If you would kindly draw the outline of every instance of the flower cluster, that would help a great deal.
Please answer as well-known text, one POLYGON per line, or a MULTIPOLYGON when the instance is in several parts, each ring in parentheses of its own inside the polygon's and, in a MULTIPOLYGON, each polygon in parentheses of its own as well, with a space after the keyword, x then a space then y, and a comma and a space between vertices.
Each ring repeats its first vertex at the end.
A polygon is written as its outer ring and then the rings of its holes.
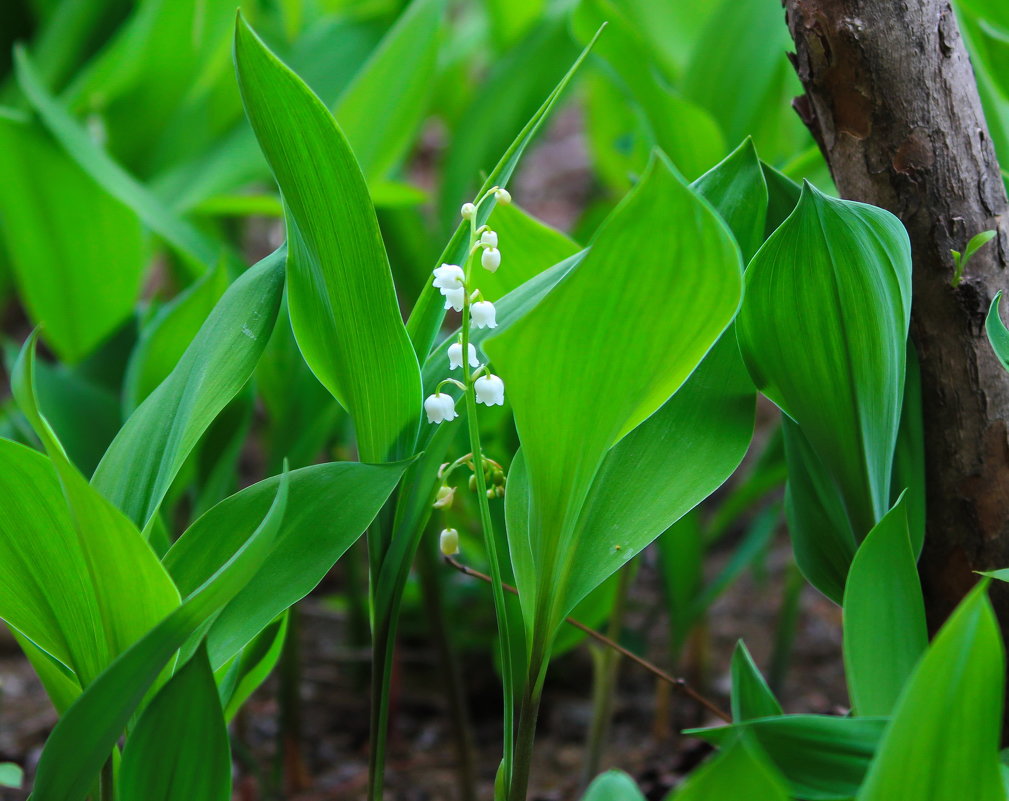
MULTIPOLYGON (((493 303, 483 298, 479 289, 470 290, 468 268, 474 256, 479 252, 481 266, 491 272, 496 271, 502 262, 498 244, 498 234, 487 226, 476 227, 477 204, 467 203, 461 207, 461 216, 470 222, 471 242, 466 262, 467 268, 454 264, 442 264, 433 271, 433 286, 440 291, 445 300, 445 309, 464 313, 463 327, 480 329, 497 327, 496 309, 493 303)), ((471 382, 477 403, 488 405, 504 405, 504 383, 499 377, 490 373, 488 366, 480 363, 476 347, 468 342, 468 330, 448 347, 449 370, 462 368, 466 382, 471 382), (464 359, 464 340, 466 340, 466 351, 464 359)), ((429 423, 439 423, 453 420, 458 416, 454 398, 440 389, 448 382, 468 392, 467 384, 448 378, 438 384, 434 393, 425 399, 424 406, 429 423)), ((491 191, 499 203, 510 204, 511 198, 506 190, 495 187, 491 191)))

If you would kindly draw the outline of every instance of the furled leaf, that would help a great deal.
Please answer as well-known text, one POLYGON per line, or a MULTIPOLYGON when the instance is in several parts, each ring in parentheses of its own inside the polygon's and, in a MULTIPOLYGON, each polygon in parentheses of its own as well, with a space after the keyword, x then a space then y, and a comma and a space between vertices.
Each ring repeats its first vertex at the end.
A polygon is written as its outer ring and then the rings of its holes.
POLYGON ((577 518, 608 450, 658 409, 685 380, 731 320, 738 306, 741 286, 740 254, 727 228, 711 207, 677 177, 664 157, 657 156, 640 184, 605 222, 582 263, 532 310, 501 333, 487 340, 484 347, 507 386, 521 441, 532 495, 527 543, 509 542, 528 625, 536 601, 536 586, 551 589, 538 600, 551 606, 548 625, 554 628, 563 616, 573 569, 572 548, 577 542, 577 518), (662 222, 672 217, 680 222, 675 227, 662 222), (526 553, 533 559, 516 558, 516 553, 526 553))
POLYGON ((420 376, 417 360, 399 313, 390 267, 363 175, 344 136, 331 114, 303 81, 275 57, 241 18, 236 29, 236 65, 246 112, 285 199, 288 234, 288 302, 293 329, 308 365, 353 417, 362 460, 377 462, 401 458, 413 452, 420 412, 420 376))
POLYGON ((188 638, 231 600, 261 568, 268 558, 285 513, 287 498, 287 482, 282 478, 272 505, 259 527, 217 571, 193 592, 172 612, 111 664, 62 717, 50 735, 38 765, 33 794, 34 801, 83 801, 104 763, 109 757, 126 724, 165 665, 188 638))
POLYGON ((905 351, 910 312, 910 245, 902 223, 887 211, 863 204, 829 198, 807 184, 794 212, 763 245, 746 270, 746 301, 735 325, 743 357, 757 387, 799 425, 810 446, 839 485, 857 536, 864 536, 889 508, 891 469, 900 416, 905 369, 905 351))
POLYGON ((852 704, 858 715, 890 715, 901 692, 927 645, 928 641, 922 592, 909 536, 905 501, 902 497, 865 538, 851 564, 844 593, 844 652, 845 672, 852 704))
POLYGON ((858 801, 889 801, 897 797, 909 801, 944 801, 963 798, 990 801, 1005 799, 999 768, 999 754, 1005 668, 1004 650, 996 620, 986 594, 986 581, 971 592, 938 633, 901 694, 863 787, 858 794, 858 801))
POLYGON ((731 745, 721 754, 690 774, 685 783, 667 797, 667 801, 728 801, 732 799, 745 799, 749 801, 788 801, 789 794, 779 773, 755 745, 742 738, 731 745))
POLYGON ((696 180, 693 185, 719 212, 735 235, 742 252, 744 262, 748 262, 763 242, 768 208, 768 190, 761 164, 751 139, 747 138, 727 158, 696 180))
POLYGON ((771 691, 752 658, 744 643, 739 640, 733 653, 731 664, 731 705, 733 721, 739 722, 756 718, 774 717, 782 714, 781 706, 771 691))
POLYGON ((261 261, 236 280, 223 296, 168 377, 133 413, 112 443, 95 472, 92 484, 142 528, 146 528, 191 450, 217 416, 247 383, 271 334, 278 311, 284 284, 284 253, 282 248, 261 261))
POLYGON ((127 740, 118 775, 118 796, 124 801, 220 801, 231 796, 231 767, 230 744, 213 673, 210 668, 205 647, 201 647, 193 657, 173 675, 145 709, 127 740))

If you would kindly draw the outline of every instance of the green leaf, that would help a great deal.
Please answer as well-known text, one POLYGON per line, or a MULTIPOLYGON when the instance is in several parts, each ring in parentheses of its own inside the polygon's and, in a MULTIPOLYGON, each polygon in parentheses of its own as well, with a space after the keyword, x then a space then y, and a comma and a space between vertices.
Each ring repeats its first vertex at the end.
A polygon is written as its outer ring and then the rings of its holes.
POLYGON ((173 611, 110 665, 62 717, 50 735, 38 765, 33 794, 34 801, 83 801, 104 763, 108 758, 127 723, 162 669, 184 642, 232 599, 262 567, 268 557, 284 516, 287 500, 287 482, 282 476, 274 501, 262 523, 221 568, 191 594, 173 611))
POLYGON ((867 533, 889 508, 891 469, 901 410, 910 308, 910 244, 902 223, 887 211, 863 204, 829 198, 806 184, 796 209, 759 250, 746 271, 746 301, 735 325, 742 353, 755 385, 800 426, 812 449, 838 483, 857 535, 867 533))
POLYGON ((41 325, 47 342, 64 362, 80 361, 113 332, 133 313, 147 256, 146 240, 139 220, 131 210, 112 197, 52 142, 40 127, 0 114, 0 151, 5 154, 4 180, 0 186, 0 230, 21 299, 35 324, 41 325))
MULTIPOLYGON (((219 615, 207 637, 212 665, 216 670, 272 621, 282 611, 308 594, 370 524, 402 476, 407 464, 371 465, 356 463, 328 463, 289 472, 283 480, 289 486, 290 504, 264 567, 219 615)), ((200 586, 255 529, 279 489, 281 478, 272 476, 226 499, 198 519, 179 539, 164 558, 165 565, 183 595, 200 586)))
POLYGON ((765 237, 765 225, 768 209, 768 190, 763 170, 752 141, 749 137, 724 160, 695 181, 693 185, 719 212, 735 235, 742 252, 744 262, 748 262, 763 242, 765 237))
MULTIPOLYGON (((770 760, 787 781, 791 794, 807 801, 849 801, 857 792, 864 778, 888 720, 884 718, 851 718, 809 715, 787 715, 778 717, 755 719, 715 729, 686 730, 685 734, 693 734, 720 746, 734 740, 742 733, 753 737, 770 760)), ((899 794, 891 798, 905 798, 899 794)))
MULTIPOLYGON (((484 347, 509 389, 532 494, 527 543, 509 541, 528 626, 535 603, 551 604, 543 637, 551 637, 571 598, 578 516, 608 450, 663 405, 686 379, 731 320, 738 306, 741 286, 740 254, 729 232, 712 208, 678 178, 664 157, 657 156, 641 182, 607 220, 581 263, 528 314, 487 341, 484 347), (537 600, 537 586, 548 591, 537 600), (676 227, 666 224, 670 218, 681 221, 676 227)), ((614 542, 594 543, 611 549, 614 542)), ((621 563, 610 558, 614 570, 621 563)))
POLYGON ((225 719, 230 722, 245 702, 266 679, 275 667, 281 655, 288 630, 288 624, 291 610, 288 609, 266 627, 230 662, 221 667, 218 673, 220 677, 218 688, 222 701, 225 705, 225 719))
POLYGON ((330 113, 303 81, 275 57, 241 18, 236 28, 235 52, 239 83, 248 116, 285 199, 288 234, 288 302, 293 329, 308 365, 353 417, 361 458, 373 462, 399 459, 413 452, 421 407, 419 366, 399 313, 390 267, 365 181, 344 136, 330 113))
POLYGON ((749 801, 788 801, 789 794, 780 775, 756 746, 742 738, 731 745, 721 754, 690 774, 685 783, 667 797, 667 801, 728 801, 732 799, 745 799, 749 801))
POLYGON ((6 762, 0 764, 0 786, 9 788, 20 789, 23 783, 23 771, 21 767, 13 763, 6 762))
POLYGON ((985 327, 989 342, 997 357, 1004 368, 1009 372, 1009 332, 1000 317, 999 306, 1003 291, 999 291, 992 300, 986 319, 985 327))
POLYGON ((907 367, 903 405, 894 462, 891 495, 895 499, 904 493, 912 551, 917 559, 923 547, 926 523, 925 472, 925 448, 922 409, 920 368, 916 351, 910 338, 908 342, 907 367))
POLYGON ((731 708, 733 720, 737 722, 758 718, 782 716, 782 709, 753 660, 743 641, 739 640, 733 653, 731 664, 731 708))
POLYGON ((610 770, 596 777, 587 788, 581 801, 645 801, 644 797, 631 777, 627 774, 618 770, 610 770))
MULTIPOLYGON (((525 125, 490 172, 478 192, 478 197, 493 187, 507 185, 522 155, 547 118, 595 43, 601 32, 597 32, 542 104, 525 125)), ((411 341, 420 360, 424 361, 432 348, 444 318, 443 298, 431 281, 427 281, 408 319, 407 326, 411 341)), ((465 259, 469 233, 469 223, 462 220, 436 264, 447 263, 460 264, 465 259)), ((477 227, 486 223, 496 203, 493 194, 478 205, 476 220, 477 227)))
MULTIPOLYGON (((8 458, 16 461, 19 469, 2 471, 4 480, 12 482, 10 498, 20 498, 27 506, 10 505, 17 515, 7 519, 5 537, 13 564, 19 565, 20 578, 12 575, 8 580, 28 582, 26 592, 48 594, 52 586, 67 586, 67 597, 44 601, 43 610, 51 603, 80 605, 77 613, 53 609, 53 614, 62 616, 59 627, 69 626, 88 642, 74 649, 72 667, 82 686, 88 685, 105 666, 178 605, 179 593, 136 527, 117 509, 91 487, 69 461, 49 425, 39 411, 34 389, 35 333, 24 346, 12 374, 12 390, 16 400, 45 446, 51 462, 4 440, 8 458), (17 485, 30 479, 43 492, 28 492, 17 485), (40 525, 45 527, 38 537, 26 542, 25 533, 40 525), (45 548, 35 553, 31 548, 45 548), (62 548, 67 553, 55 555, 62 548), (60 571, 47 575, 49 569, 60 571)), ((30 632, 22 630, 29 639, 35 640, 30 632)))
POLYGON ((923 596, 909 535, 905 502, 903 496, 866 537, 852 561, 844 594, 844 663, 851 701, 856 713, 863 716, 890 715, 901 692, 928 643, 923 596))
POLYGON ((284 287, 284 249, 272 253, 237 279, 222 297, 168 377, 133 413, 109 447, 94 475, 92 484, 142 528, 146 528, 193 447, 218 415, 248 381, 273 329, 284 287))
POLYGON ((963 798, 992 801, 1004 799, 999 767, 999 753, 1005 671, 1004 651, 996 619, 986 594, 987 582, 982 582, 965 598, 934 639, 903 690, 857 801, 889 801, 897 797, 909 801, 940 801, 963 798))
POLYGON ((801 187, 781 172, 762 161, 761 165, 768 192, 768 206, 765 230, 765 238, 770 236, 791 214, 798 202, 801 195, 801 187))
POLYGON ((118 776, 118 794, 122 801, 220 801, 231 796, 231 761, 229 737, 219 701, 216 682, 210 667, 205 647, 201 647, 158 693, 144 711, 127 739, 118 776))

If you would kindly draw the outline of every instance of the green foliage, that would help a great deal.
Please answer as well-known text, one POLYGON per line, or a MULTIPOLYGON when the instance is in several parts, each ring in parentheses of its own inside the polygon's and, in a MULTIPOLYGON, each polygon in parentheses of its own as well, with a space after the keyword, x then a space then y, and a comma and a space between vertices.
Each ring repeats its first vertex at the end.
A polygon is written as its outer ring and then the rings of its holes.
POLYGON ((776 770, 760 752, 758 748, 742 737, 722 753, 693 773, 685 784, 667 797, 667 801, 721 801, 732 798, 745 798, 754 801, 787 801, 789 794, 780 776, 776 770))
POLYGON ((593 780, 582 797, 582 801, 644 801, 644 797, 638 789, 632 778, 625 773, 617 770, 611 770, 600 775, 593 780))

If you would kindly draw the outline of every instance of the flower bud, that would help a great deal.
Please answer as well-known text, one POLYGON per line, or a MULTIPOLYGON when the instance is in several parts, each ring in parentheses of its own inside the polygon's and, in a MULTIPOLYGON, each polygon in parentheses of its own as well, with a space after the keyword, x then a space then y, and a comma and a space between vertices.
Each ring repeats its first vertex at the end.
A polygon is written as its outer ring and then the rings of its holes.
POLYGON ((470 220, 474 218, 476 214, 476 207, 473 203, 467 202, 462 205, 460 212, 463 219, 470 220))
POLYGON ((496 200, 503 205, 507 205, 511 203, 512 199, 510 193, 506 189, 502 188, 498 188, 495 192, 496 200))
POLYGON ((427 415, 429 423, 439 423, 455 419, 458 415, 455 409, 455 401, 453 397, 446 393, 436 393, 425 398, 424 405, 425 411, 427 415))
POLYGON ((459 554, 459 538, 458 531, 453 528, 443 529, 440 535, 440 550, 444 556, 453 556, 459 554))
POLYGON ((471 305, 470 313, 473 324, 478 328, 493 328, 497 327, 496 318, 496 310, 494 304, 489 301, 479 301, 471 305))
POLYGON ((481 234, 480 244, 485 247, 498 248, 498 234, 492 230, 486 230, 481 234))
POLYGON ((493 273, 497 270, 500 265, 501 259, 500 251, 494 247, 489 247, 484 249, 481 255, 481 264, 484 268, 493 273))
MULTIPOLYGON (((451 371, 462 366, 462 345, 459 341, 450 345, 448 349, 448 355, 451 371)), ((468 360, 471 367, 476 368, 480 366, 480 362, 478 358, 476 349, 472 343, 468 343, 468 360)))
POLYGON ((433 508, 440 509, 447 509, 452 507, 456 488, 443 485, 437 490, 436 498, 433 504, 433 508))
POLYGON ((490 406, 495 405, 503 405, 504 399, 504 384, 501 378, 495 375, 485 375, 477 379, 474 383, 474 388, 477 402, 490 406))

